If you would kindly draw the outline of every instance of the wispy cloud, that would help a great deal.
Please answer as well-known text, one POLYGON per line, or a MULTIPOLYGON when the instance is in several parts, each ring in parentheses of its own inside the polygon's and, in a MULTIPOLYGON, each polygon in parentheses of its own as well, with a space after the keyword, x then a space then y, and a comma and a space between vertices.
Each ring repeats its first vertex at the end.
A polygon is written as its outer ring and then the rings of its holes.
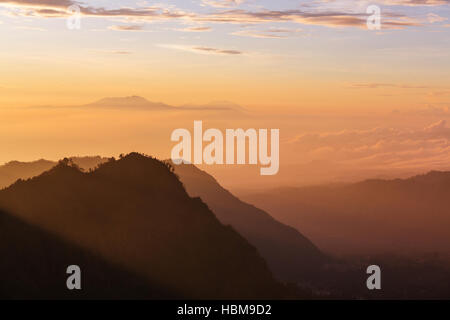
POLYGON ((351 88, 358 89, 369 89, 388 88, 392 88, 411 89, 427 89, 431 88, 429 86, 421 85, 409 85, 403 84, 383 83, 354 83, 347 85, 351 88))
POLYGON ((381 3, 386 5, 407 6, 437 6, 446 5, 450 4, 450 0, 378 0, 374 2, 376 2, 381 3))
POLYGON ((189 27, 180 29, 176 29, 177 31, 190 32, 208 32, 212 31, 212 29, 211 27, 203 26, 199 26, 197 27, 189 27))
POLYGON ((238 55, 242 55, 245 53, 243 52, 238 50, 228 49, 222 49, 204 46, 196 46, 194 45, 190 46, 171 44, 160 44, 157 46, 171 49, 185 51, 193 53, 204 54, 226 55, 231 55, 233 56, 238 55))
POLYGON ((439 16, 438 14, 433 13, 429 13, 427 16, 427 18, 428 22, 434 24, 432 23, 441 22, 448 20, 448 18, 439 16))
POLYGON ((98 53, 106 54, 121 55, 129 55, 134 53, 132 51, 124 50, 93 50, 93 52, 98 53))
MULTIPOLYGON (((333 27, 348 27, 367 28, 367 19, 368 15, 364 12, 325 11, 319 10, 276 10, 278 11, 270 10, 250 11, 238 9, 230 10, 217 12, 204 16, 195 17, 200 21, 206 21, 220 23, 243 24, 256 24, 272 22, 290 22, 307 25, 315 25, 333 27)), ((402 15, 385 13, 385 18, 382 24, 383 28, 400 28, 410 26, 419 26, 422 24, 412 18, 402 15)))
POLYGON ((197 51, 210 53, 217 54, 235 55, 239 55, 244 53, 242 51, 234 50, 230 50, 220 49, 208 47, 193 47, 193 49, 197 51))
POLYGON ((71 5, 79 3, 77 1, 67 0, 0 0, 0 3, 22 6, 41 7, 47 7, 66 8, 71 5))
POLYGON ((144 27, 140 25, 114 25, 107 28, 111 30, 122 31, 143 31, 144 29, 144 27))
MULTIPOLYGON (((80 5, 81 14, 87 16, 111 18, 124 18, 142 21, 185 19, 191 21, 236 24, 256 24, 274 22, 289 22, 308 25, 315 25, 333 27, 351 27, 366 28, 367 13, 363 11, 358 12, 353 10, 338 9, 332 10, 318 6, 314 7, 304 6, 304 10, 295 9, 283 10, 270 10, 261 8, 256 11, 239 9, 240 8, 226 9, 243 3, 239 0, 232 0, 214 1, 206 0, 202 3, 218 8, 209 13, 186 12, 173 6, 164 8, 155 6, 133 8, 125 7, 113 9, 80 5)), ((70 14, 66 11, 67 7, 78 2, 70 0, 0 0, 0 4, 5 4, 19 8, 25 8, 22 14, 27 16, 62 17, 70 14)), ((383 26, 387 28, 401 28, 409 26, 417 26, 422 25, 410 17, 398 14, 384 13, 383 26)), ((402 1, 396 0, 406 5, 411 5, 421 3, 431 5, 439 2, 420 0, 402 1)), ((329 3, 334 1, 324 1, 329 3)), ((395 3, 391 1, 386 3, 395 3)))
POLYGON ((240 4, 245 2, 245 0, 202 0, 202 3, 205 5, 209 6, 222 8, 227 7, 232 7, 240 5, 240 4))
POLYGON ((74 5, 79 6, 81 14, 86 16, 101 17, 113 17, 136 18, 141 18, 142 20, 175 19, 189 17, 194 17, 196 14, 191 14, 175 9, 171 10, 160 7, 154 6, 139 8, 134 8, 124 7, 116 9, 108 9, 100 7, 94 7, 82 5, 78 1, 66 0, 45 0, 41 1, 35 0, 0 0, 0 4, 4 4, 18 8, 27 9, 22 12, 23 15, 28 16, 59 17, 69 16, 71 13, 67 10, 69 6, 74 5))
POLYGON ((248 37, 258 38, 279 39, 283 39, 298 35, 303 34, 303 30, 299 29, 295 29, 273 28, 268 28, 270 29, 259 30, 249 29, 245 29, 237 31, 232 33, 234 35, 248 37))

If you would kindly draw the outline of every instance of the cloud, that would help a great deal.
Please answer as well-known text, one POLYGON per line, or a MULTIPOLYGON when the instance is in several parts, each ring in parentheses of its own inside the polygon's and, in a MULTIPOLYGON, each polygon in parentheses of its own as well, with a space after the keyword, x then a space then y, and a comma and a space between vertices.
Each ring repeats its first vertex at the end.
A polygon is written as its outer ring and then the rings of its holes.
POLYGON ((295 35, 301 34, 303 31, 300 29, 293 29, 273 28, 269 28, 271 29, 260 30, 246 29, 234 32, 233 35, 248 37, 258 38, 279 39, 283 39, 288 38, 295 35))
POLYGON ((76 1, 68 0, 0 0, 0 4, 2 3, 12 5, 24 6, 35 7, 47 7, 66 8, 77 3, 76 1))
POLYGON ((450 0, 379 0, 375 2, 381 3, 387 5, 408 6, 437 6, 446 5, 450 4, 450 0))
POLYGON ((438 22, 442 22, 447 20, 449 18, 443 17, 442 17, 434 13, 428 13, 427 18, 428 22, 432 24, 438 22))
POLYGON ((107 28, 111 30, 122 31, 140 31, 144 30, 144 27, 140 25, 114 25, 107 28))
POLYGON ((123 55, 129 55, 134 53, 132 51, 122 50, 94 50, 93 52, 106 54, 123 55))
POLYGON ((177 29, 177 31, 190 32, 207 32, 212 31, 212 28, 210 27, 201 26, 197 27, 189 27, 181 29, 177 29))
POLYGON ((208 47, 193 47, 193 49, 198 51, 217 54, 237 55, 243 54, 243 52, 236 50, 227 50, 214 48, 208 47))
MULTIPOLYGON (((261 9, 257 11, 253 11, 238 9, 220 9, 238 5, 243 2, 239 0, 229 1, 208 1, 208 4, 220 8, 211 13, 203 14, 183 11, 174 7, 164 8, 155 6, 136 8, 123 7, 116 9, 99 8, 80 5, 81 14, 87 16, 113 18, 118 17, 142 21, 185 19, 192 21, 237 24, 253 24, 273 22, 286 22, 333 27, 353 27, 366 28, 366 21, 368 16, 365 11, 357 12, 350 10, 325 10, 311 7, 307 10, 273 10, 261 9)), ((46 0, 42 1, 24 0, 0 0, 0 4, 8 4, 25 10, 21 14, 28 16, 61 17, 70 15, 65 8, 77 2, 69 0, 46 0)), ((418 26, 422 25, 413 19, 397 14, 384 13, 383 26, 387 28, 402 28, 408 26, 418 26)))
POLYGON ((243 10, 228 10, 214 13, 203 17, 199 17, 198 19, 212 22, 233 23, 241 24, 246 23, 282 22, 296 22, 306 24, 317 24, 334 26, 338 25, 343 26, 360 26, 365 25, 366 20, 362 14, 344 13, 318 12, 310 13, 299 10, 286 10, 278 11, 264 10, 256 12, 243 10))
POLYGON ((448 138, 449 136, 450 138, 450 128, 447 128, 447 121, 445 120, 441 120, 428 126, 424 128, 424 131, 429 132, 437 132, 435 133, 441 132, 446 134, 448 138))
POLYGON ((111 51, 109 52, 113 54, 124 55, 128 55, 134 53, 130 51, 111 51))
POLYGON ((73 5, 77 5, 80 9, 80 13, 85 16, 102 17, 114 17, 135 18, 139 18, 143 20, 174 19, 189 17, 193 17, 195 15, 178 10, 170 10, 159 7, 130 8, 126 7, 115 9, 98 8, 82 5, 76 1, 66 0, 46 0, 42 1, 32 0, 0 0, 0 4, 4 4, 25 10, 20 14, 27 16, 58 17, 64 17, 73 14, 67 9, 73 5))
POLYGON ((225 8, 223 7, 232 7, 237 6, 246 1, 244 0, 202 0, 202 4, 210 6, 215 7, 225 8))
POLYGON ((387 88, 391 88, 410 89, 426 89, 430 88, 429 86, 421 85, 410 85, 402 84, 382 83, 354 83, 349 85, 350 88, 357 89, 370 89, 387 88))
MULTIPOLYGON (((200 16, 195 18, 196 20, 220 23, 243 24, 253 24, 273 22, 291 22, 308 25, 316 25, 332 27, 350 27, 367 28, 367 21, 368 15, 364 12, 325 11, 321 10, 308 11, 298 10, 270 10, 250 11, 237 9, 216 12, 205 16, 200 16)), ((391 14, 385 13, 385 18, 382 24, 383 28, 393 28, 397 29, 409 26, 421 26, 421 24, 414 19, 397 14, 391 14)))
POLYGON ((229 55, 235 56, 236 55, 242 55, 245 53, 244 52, 236 50, 228 49, 220 49, 211 47, 201 46, 188 46, 172 44, 158 44, 159 47, 172 49, 190 52, 192 53, 207 54, 229 55))
POLYGON ((308 133, 300 135, 289 142, 291 148, 299 154, 304 162, 331 161, 339 165, 360 170, 419 168, 427 168, 448 167, 450 159, 450 128, 445 120, 440 120, 423 128, 415 129, 384 127, 378 127, 366 130, 345 130, 337 132, 317 133, 308 133))

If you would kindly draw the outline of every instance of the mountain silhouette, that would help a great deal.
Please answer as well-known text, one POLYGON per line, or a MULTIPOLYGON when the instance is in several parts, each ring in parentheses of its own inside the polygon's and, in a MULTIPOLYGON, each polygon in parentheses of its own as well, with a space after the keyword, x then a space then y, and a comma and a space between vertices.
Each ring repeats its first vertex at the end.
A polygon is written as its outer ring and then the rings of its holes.
POLYGON ((127 97, 112 97, 104 98, 92 103, 85 105, 87 107, 95 108, 93 107, 102 108, 138 108, 143 109, 143 108, 151 110, 167 110, 176 109, 175 107, 159 102, 151 102, 146 99, 142 97, 136 96, 129 96, 127 97))
POLYGON ((145 278, 137 276, 119 267, 113 265, 85 249, 80 248, 34 226, 28 224, 15 217, 0 211, 0 269, 1 278, 0 285, 0 299, 156 299, 176 297, 177 295, 168 291, 156 284, 150 285, 145 278), (66 272, 67 267, 75 264, 81 268, 82 290, 67 290, 66 281, 69 276, 66 272))
POLYGON ((26 179, 38 175, 54 166, 56 162, 41 159, 36 161, 31 162, 27 162, 11 161, 0 167, 0 188, 6 187, 15 182, 19 179, 26 179))
POLYGON ((200 197, 211 209, 223 224, 232 226, 254 246, 258 249, 260 253, 266 260, 270 268, 279 279, 290 282, 296 282, 308 280, 311 274, 317 272, 324 263, 328 260, 326 256, 320 252, 312 242, 295 229, 279 222, 264 211, 242 201, 221 186, 212 176, 192 165, 185 165, 174 166, 175 171, 191 196, 200 197))
POLYGON ((369 180, 352 184, 335 185, 295 188, 283 188, 250 195, 244 195, 244 199, 269 211, 286 224, 299 227, 322 249, 336 254, 370 254, 393 253, 410 254, 437 252, 448 254, 450 250, 450 235, 448 231, 450 224, 450 172, 431 172, 427 174, 415 176, 407 179, 383 180, 369 180))
MULTIPOLYGON (((58 163, 56 162, 42 159, 37 161, 29 162, 11 161, 0 167, 0 189, 8 186, 15 182, 19 179, 26 179, 34 177, 50 169, 58 163)), ((91 157, 72 157, 71 159, 75 164, 84 169, 87 170, 94 168, 101 163, 106 161, 108 159, 97 156, 93 156, 91 157)))
POLYGON ((226 111, 242 113, 246 111, 244 108, 237 104, 227 101, 215 101, 204 105, 192 104, 187 104, 180 106, 175 106, 159 102, 153 102, 139 96, 130 96, 126 97, 111 97, 103 98, 97 101, 85 105, 82 107, 92 108, 132 109, 149 110, 175 110, 182 111, 180 110, 191 111, 226 111))
POLYGON ((169 292, 176 292, 179 297, 198 298, 279 298, 285 296, 285 288, 275 281, 265 262, 256 249, 232 228, 221 224, 205 204, 198 198, 190 198, 181 183, 168 164, 133 152, 119 160, 111 160, 100 165, 97 169, 83 172, 68 159, 37 177, 25 181, 20 180, 0 192, 0 208, 29 224, 50 232, 79 247, 89 249, 108 261, 144 278, 151 283, 159 283, 169 292))
MULTIPOLYGON (((240 200, 220 185, 212 176, 192 165, 174 166, 176 175, 177 174, 191 196, 200 197, 210 208, 221 222, 234 228, 254 246, 268 263, 272 271, 280 280, 294 282, 305 280, 311 272, 315 272, 327 259, 309 240, 296 230, 275 220, 267 213, 240 200)), ((16 179, 25 179, 32 176, 25 173, 32 172, 36 175, 43 172, 42 166, 37 166, 38 161, 29 163, 21 163, 15 172, 16 179)), ((97 156, 98 157, 71 157, 74 163, 86 170, 94 168, 108 159, 97 156)), ((49 169, 57 164, 47 160, 45 168, 49 169)), ((10 168, 0 167, 0 172, 7 173, 10 168)), ((6 186, 12 184, 11 179, 8 184, 2 184, 6 186)), ((0 187, 2 183, 0 178, 0 187)))

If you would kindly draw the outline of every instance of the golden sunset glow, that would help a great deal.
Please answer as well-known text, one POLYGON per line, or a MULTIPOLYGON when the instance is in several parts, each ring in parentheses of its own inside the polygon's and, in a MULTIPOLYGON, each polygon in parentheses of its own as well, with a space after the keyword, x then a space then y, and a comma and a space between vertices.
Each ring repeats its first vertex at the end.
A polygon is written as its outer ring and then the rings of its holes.
MULTIPOLYGON (((80 28, 70 29, 67 25, 74 17, 68 8, 76 2, 68 1, 0 0, 0 33, 4 46, 0 53, 1 143, 6 147, 0 158, 4 162, 14 159, 30 160, 45 157, 54 159, 71 154, 93 154, 112 155, 135 150, 168 158, 171 146, 170 132, 179 127, 191 128, 194 120, 203 120, 206 126, 224 128, 281 128, 281 169, 277 184, 321 182, 315 173, 325 160, 334 168, 329 180, 338 179, 357 162, 362 176, 377 174, 381 171, 413 172, 446 167, 450 149, 448 131, 450 85, 448 1, 373 1, 381 8, 381 30, 368 30, 367 1, 322 1, 296 6, 290 1, 261 1, 257 4, 244 1, 172 1, 163 5, 150 2, 118 1, 80 3, 80 28), (201 108, 194 111, 164 113, 132 108, 97 108, 88 106, 106 97, 124 97, 135 96, 177 107, 196 106, 201 108), (238 107, 242 113, 214 114, 203 107, 219 106, 238 107), (422 143, 410 144, 409 132, 428 132, 435 129, 434 134, 422 134, 422 143), (363 133, 364 139, 347 144, 344 132, 363 133)), ((232 177, 241 169, 234 169, 223 178, 232 177)))

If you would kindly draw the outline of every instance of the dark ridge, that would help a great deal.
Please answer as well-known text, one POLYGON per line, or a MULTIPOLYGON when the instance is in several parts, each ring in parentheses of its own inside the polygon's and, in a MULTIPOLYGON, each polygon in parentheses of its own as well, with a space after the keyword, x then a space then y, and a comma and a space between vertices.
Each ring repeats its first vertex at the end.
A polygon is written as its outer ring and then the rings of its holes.
POLYGON ((151 284, 144 278, 133 274, 104 260, 100 257, 86 250, 69 243, 56 236, 24 222, 19 219, 0 211, 0 299, 146 299, 169 298, 179 296, 158 285, 151 284), (66 286, 67 275, 66 273, 67 267, 75 264, 81 268, 82 290, 68 290, 66 286))
POLYGON ((223 298, 279 298, 287 296, 287 290, 275 281, 265 262, 254 247, 230 227, 223 226, 209 209, 199 198, 190 198, 169 164, 136 153, 132 153, 117 160, 111 160, 88 172, 83 172, 70 161, 63 161, 49 171, 27 181, 19 181, 0 193, 0 207, 28 222, 57 234, 68 241, 98 253, 109 261, 143 277, 151 282, 156 281, 172 292, 177 292, 181 297, 214 299, 223 298))
MULTIPOLYGON (((7 187, 13 183, 20 179, 28 179, 39 175, 57 165, 57 162, 56 162, 43 159, 31 162, 27 162, 11 161, 0 167, 0 189, 7 187)), ((78 157, 79 156, 69 158, 72 162, 85 170, 93 169, 99 164, 108 160, 107 158, 103 158, 99 156, 90 156, 78 157)))
POLYGON ((212 176, 192 165, 182 165, 173 167, 191 196, 199 196, 204 200, 223 224, 232 226, 254 246, 255 246, 266 261, 274 274, 281 280, 288 282, 309 282, 312 276, 319 273, 322 266, 330 260, 308 239, 295 229, 279 222, 273 218, 266 212, 242 201, 221 186, 212 176))
POLYGON ((437 252, 448 254, 450 250, 450 234, 447 229, 450 224, 450 172, 434 171, 406 179, 382 180, 368 180, 353 184, 292 188, 281 188, 252 195, 247 195, 245 199, 275 214, 281 221, 302 229, 321 249, 337 254, 371 254, 402 253, 411 254, 437 252))

